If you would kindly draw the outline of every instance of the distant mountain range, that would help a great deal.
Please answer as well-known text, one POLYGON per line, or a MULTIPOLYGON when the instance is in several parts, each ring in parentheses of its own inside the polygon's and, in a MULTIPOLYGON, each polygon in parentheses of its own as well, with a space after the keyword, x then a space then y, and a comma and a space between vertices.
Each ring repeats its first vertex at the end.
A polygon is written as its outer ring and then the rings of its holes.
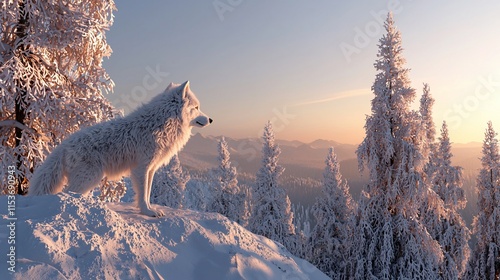
MULTIPOLYGON (((351 144, 343 144, 335 141, 319 139, 309 143, 305 143, 298 141, 276 140, 282 152, 280 156, 280 164, 287 168, 285 172, 301 177, 310 177, 320 179, 325 165, 324 161, 329 147, 334 147, 336 153, 340 162, 344 177, 349 178, 358 173, 358 169, 357 158, 355 152, 358 146, 351 144)), ((193 135, 179 156, 183 165, 195 170, 203 170, 215 167, 217 164, 217 144, 221 137, 205 136, 198 133, 193 135)), ((230 149, 232 163, 237 167, 239 171, 251 174, 255 174, 260 166, 262 144, 260 139, 256 138, 235 139, 229 137, 225 137, 230 149)), ((465 173, 476 173, 480 167, 481 143, 474 143, 464 144, 453 144, 453 150, 454 156, 453 160, 454 164, 464 167, 465 173)))

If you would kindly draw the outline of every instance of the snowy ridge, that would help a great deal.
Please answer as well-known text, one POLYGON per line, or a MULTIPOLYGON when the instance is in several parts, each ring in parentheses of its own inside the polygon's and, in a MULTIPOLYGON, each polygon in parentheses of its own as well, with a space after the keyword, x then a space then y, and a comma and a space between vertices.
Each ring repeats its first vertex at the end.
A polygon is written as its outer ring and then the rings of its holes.
MULTIPOLYGON (((206 213, 162 207, 166 215, 161 218, 151 218, 140 215, 133 204, 125 203, 102 203, 97 199, 84 197, 78 194, 59 193, 61 194, 35 197, 16 197, 16 253, 17 261, 15 275, 7 274, 7 261, 2 261, 0 267, 0 279, 207 279, 329 279, 308 262, 293 256, 281 245, 261 236, 255 235, 233 222, 218 214, 206 213)), ((7 252, 7 235, 3 233, 0 237, 0 252, 7 252)), ((1 228, 7 228, 7 207, 1 207, 0 212, 2 216, 1 228)), ((0 205, 7 205, 7 196, 1 196, 0 205)))

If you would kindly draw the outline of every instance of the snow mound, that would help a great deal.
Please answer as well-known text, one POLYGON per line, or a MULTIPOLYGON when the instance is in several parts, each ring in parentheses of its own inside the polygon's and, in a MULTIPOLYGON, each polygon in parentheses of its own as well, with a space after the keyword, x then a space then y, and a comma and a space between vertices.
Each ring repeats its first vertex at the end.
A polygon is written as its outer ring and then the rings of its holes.
POLYGON ((34 197, 16 197, 16 261, 15 274, 8 274, 7 254, 9 250, 7 228, 12 221, 7 219, 7 196, 0 197, 0 205, 5 205, 0 210, 2 218, 0 226, 0 248, 4 260, 0 265, 0 279, 210 279, 329 279, 308 262, 293 256, 281 245, 261 236, 255 235, 233 222, 218 214, 173 209, 166 207, 160 207, 167 214, 161 218, 151 218, 140 215, 134 205, 129 203, 103 203, 94 198, 71 193, 34 197))

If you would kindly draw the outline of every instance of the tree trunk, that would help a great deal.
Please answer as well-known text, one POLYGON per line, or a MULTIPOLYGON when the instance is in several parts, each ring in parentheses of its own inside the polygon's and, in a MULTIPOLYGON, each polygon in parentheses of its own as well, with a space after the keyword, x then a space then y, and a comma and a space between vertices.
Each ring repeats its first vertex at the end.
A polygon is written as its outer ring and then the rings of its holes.
MULTIPOLYGON (((24 104, 27 93, 26 86, 26 82, 20 79, 16 80, 15 116, 15 120, 24 126, 25 124, 26 113, 24 104)), ((20 17, 17 26, 16 31, 16 35, 19 39, 19 44, 15 49, 21 51, 23 55, 29 49, 24 41, 26 36, 27 36, 26 32, 28 25, 28 15, 25 9, 25 2, 21 1, 19 5, 19 11, 20 17)), ((18 172, 19 176, 17 182, 17 190, 18 194, 24 195, 25 191, 22 187, 26 180, 26 178, 23 172, 18 172)), ((21 140, 23 131, 21 127, 15 126, 15 148, 21 147, 21 140)), ((21 153, 17 153, 17 162, 16 166, 18 171, 21 170, 22 164, 22 160, 24 155, 21 153)))
MULTIPOLYGON (((21 103, 23 98, 26 94, 26 92, 24 89, 19 93, 19 101, 16 102, 15 107, 15 115, 16 121, 24 125, 24 121, 26 113, 21 103)), ((26 179, 22 172, 18 174, 20 174, 18 178, 17 185, 17 190, 18 194, 25 194, 24 190, 22 186, 26 179)), ((23 131, 20 127, 15 127, 15 148, 19 147, 21 144, 21 139, 23 131)), ((17 158, 17 170, 21 170, 23 154, 18 153, 17 158)))

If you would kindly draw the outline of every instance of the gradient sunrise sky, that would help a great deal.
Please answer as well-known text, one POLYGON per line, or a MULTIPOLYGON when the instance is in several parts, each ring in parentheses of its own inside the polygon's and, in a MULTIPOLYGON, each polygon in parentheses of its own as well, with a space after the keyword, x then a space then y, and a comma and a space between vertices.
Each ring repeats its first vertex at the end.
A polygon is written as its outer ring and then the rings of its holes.
POLYGON ((202 110, 216 121, 209 127, 193 131, 208 135, 223 135, 236 138, 259 137, 266 120, 273 120, 277 139, 309 141, 322 138, 347 143, 358 144, 364 137, 365 116, 370 113, 371 88, 376 73, 373 67, 377 51, 377 43, 383 32, 382 21, 386 19, 387 11, 392 10, 396 24, 402 35, 404 52, 413 86, 419 93, 414 103, 417 107, 424 81, 429 83, 435 101, 434 116, 438 130, 443 120, 448 122, 452 141, 457 143, 482 142, 488 119, 500 132, 500 1, 493 1, 377 1, 287 0, 266 1, 231 0, 189 1, 116 1, 115 23, 106 35, 114 53, 103 64, 116 84, 114 93, 108 96, 117 107, 127 112, 161 92, 171 82, 181 83, 190 79, 192 89, 202 102, 202 110))

